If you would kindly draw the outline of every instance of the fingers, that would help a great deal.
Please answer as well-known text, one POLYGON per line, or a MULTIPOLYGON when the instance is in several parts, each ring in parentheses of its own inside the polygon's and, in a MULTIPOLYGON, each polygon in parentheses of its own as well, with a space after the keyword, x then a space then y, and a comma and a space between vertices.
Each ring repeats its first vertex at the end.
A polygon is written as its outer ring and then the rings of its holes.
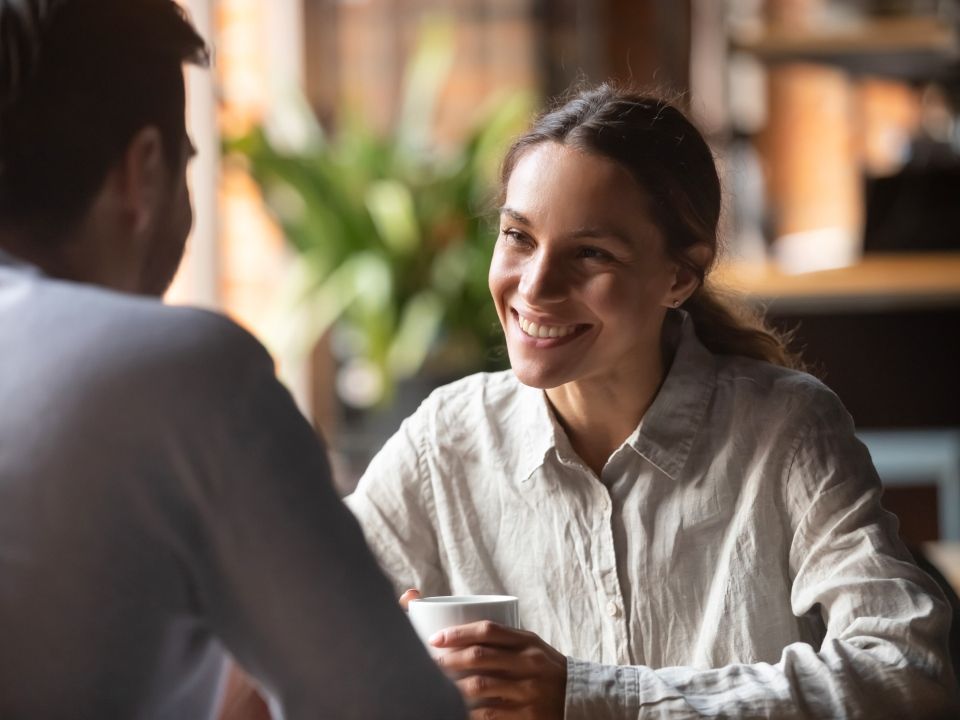
POLYGON ((515 678, 533 677, 539 675, 544 665, 543 654, 534 649, 519 651, 482 645, 448 650, 435 658, 438 665, 446 672, 454 675, 458 674, 491 673, 507 679, 515 678))
POLYGON ((439 632, 430 639, 431 644, 443 650, 435 659, 439 666, 454 679, 470 707, 470 720, 559 720, 564 714, 567 667, 565 657, 533 633, 505 627, 488 620, 455 627, 439 632))
POLYGON ((411 588, 405 591, 401 596, 399 600, 401 607, 405 610, 407 610, 409 601, 422 598, 420 592, 416 589, 411 588))
POLYGON ((438 632, 429 639, 430 644, 439 648, 463 647, 480 644, 506 648, 521 648, 539 642, 537 636, 529 632, 507 627, 488 620, 477 622, 445 629, 438 632))
POLYGON ((472 709, 469 715, 469 720, 530 720, 535 717, 527 709, 502 706, 495 706, 493 707, 483 707, 472 709))
POLYGON ((462 695, 473 704, 485 700, 494 700, 498 703, 524 703, 534 696, 536 689, 535 682, 528 680, 513 680, 487 675, 472 675, 459 679, 456 683, 462 695))

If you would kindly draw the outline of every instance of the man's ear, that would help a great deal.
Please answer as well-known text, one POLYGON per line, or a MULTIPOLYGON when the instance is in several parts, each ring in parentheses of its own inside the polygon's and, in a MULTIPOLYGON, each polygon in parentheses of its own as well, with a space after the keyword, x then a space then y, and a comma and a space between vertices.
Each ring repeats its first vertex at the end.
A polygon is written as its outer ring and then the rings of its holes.
MULTIPOLYGON (((674 278, 674 282, 670 289, 668 297, 665 303, 668 307, 678 307, 695 292, 700 282, 700 277, 689 268, 686 264, 678 263, 674 278)), ((684 253, 695 267, 707 269, 714 259, 714 251, 708 244, 698 243, 687 249, 684 253)))
POLYGON ((156 127, 148 126, 138 131, 132 138, 114 172, 115 191, 130 231, 137 236, 144 233, 155 223, 158 213, 162 211, 162 201, 169 178, 169 171, 166 164, 162 136, 156 127))

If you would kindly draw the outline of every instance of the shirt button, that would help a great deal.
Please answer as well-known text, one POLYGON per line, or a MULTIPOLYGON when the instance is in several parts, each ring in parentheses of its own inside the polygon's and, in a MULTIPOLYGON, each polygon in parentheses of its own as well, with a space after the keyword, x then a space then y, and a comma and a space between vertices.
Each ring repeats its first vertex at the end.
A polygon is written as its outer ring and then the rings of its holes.
POLYGON ((618 617, 620 613, 620 609, 618 604, 614 601, 610 601, 607 605, 607 613, 612 617, 618 617))

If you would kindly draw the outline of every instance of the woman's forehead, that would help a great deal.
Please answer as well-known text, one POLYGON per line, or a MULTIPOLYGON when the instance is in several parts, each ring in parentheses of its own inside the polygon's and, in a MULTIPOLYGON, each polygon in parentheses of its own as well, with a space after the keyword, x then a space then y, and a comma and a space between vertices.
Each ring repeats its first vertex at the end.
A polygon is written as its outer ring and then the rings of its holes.
POLYGON ((585 229, 642 224, 648 223, 646 195, 631 174, 619 164, 610 159, 549 141, 533 147, 519 158, 508 180, 502 214, 519 222, 529 224, 550 221, 585 229))

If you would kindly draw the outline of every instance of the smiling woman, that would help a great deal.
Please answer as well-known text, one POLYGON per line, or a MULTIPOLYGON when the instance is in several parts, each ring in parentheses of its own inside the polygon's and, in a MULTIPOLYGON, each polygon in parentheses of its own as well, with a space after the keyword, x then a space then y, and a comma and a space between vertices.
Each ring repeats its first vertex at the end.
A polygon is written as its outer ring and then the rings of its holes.
POLYGON ((721 193, 713 158, 704 140, 683 114, 662 99, 601 87, 582 93, 539 119, 510 149, 503 165, 500 225, 488 283, 506 338, 512 370, 474 376, 437 390, 382 449, 348 501, 397 592, 414 587, 424 594, 502 594, 519 596, 522 631, 482 622, 450 629, 433 637, 442 667, 455 675, 477 718, 537 717, 594 720, 646 717, 941 717, 955 692, 944 642, 949 622, 946 603, 930 579, 913 564, 897 536, 896 521, 880 507, 877 475, 839 400, 821 383, 797 369, 780 336, 715 296, 705 281, 716 256, 721 193))
MULTIPOLYGON (((662 236, 646 210, 647 197, 625 168, 614 161, 549 140, 526 151, 509 176, 500 233, 490 271, 490 288, 506 337, 512 368, 521 383, 544 389, 558 388, 552 402, 566 404, 571 400, 561 388, 577 388, 581 394, 602 393, 605 387, 650 400, 664 371, 659 340, 666 311, 694 291, 697 276, 668 256, 662 236)), ((644 407, 631 414, 642 415, 644 407)))

